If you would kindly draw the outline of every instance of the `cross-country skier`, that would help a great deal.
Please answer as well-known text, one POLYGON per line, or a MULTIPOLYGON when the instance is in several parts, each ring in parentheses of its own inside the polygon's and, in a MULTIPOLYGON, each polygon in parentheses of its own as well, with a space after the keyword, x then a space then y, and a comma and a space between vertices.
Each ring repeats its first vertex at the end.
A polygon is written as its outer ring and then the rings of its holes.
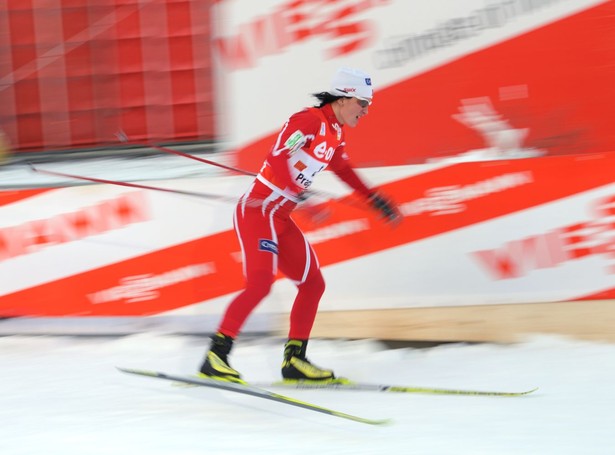
POLYGON ((376 190, 368 187, 353 170, 345 150, 344 126, 355 127, 363 116, 367 115, 373 96, 371 78, 362 71, 342 67, 334 76, 330 90, 312 95, 320 102, 317 106, 305 109, 291 116, 281 130, 258 175, 238 203, 234 216, 234 224, 243 254, 243 265, 246 282, 245 288, 228 306, 200 369, 201 375, 231 382, 244 382, 238 372, 230 366, 228 357, 234 342, 247 318, 260 302, 269 294, 278 269, 296 284, 298 291, 290 313, 290 328, 283 355, 282 376, 286 380, 334 381, 334 371, 317 367, 306 358, 306 348, 325 284, 317 258, 310 244, 291 217, 291 213, 304 197, 317 174, 327 168, 357 192, 389 222, 396 223, 402 218, 395 204, 376 190))

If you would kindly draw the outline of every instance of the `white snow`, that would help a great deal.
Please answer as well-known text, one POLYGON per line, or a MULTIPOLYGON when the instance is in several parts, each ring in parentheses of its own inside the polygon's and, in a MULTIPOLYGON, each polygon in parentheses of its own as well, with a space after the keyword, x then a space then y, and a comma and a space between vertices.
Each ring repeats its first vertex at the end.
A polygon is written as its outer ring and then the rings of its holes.
MULTIPOLYGON (((388 384, 513 391, 541 388, 530 396, 510 398, 276 389, 280 393, 347 413, 373 418, 392 418, 388 426, 371 426, 243 395, 211 389, 178 387, 166 381, 121 374, 115 366, 158 370, 180 374, 195 374, 209 343, 206 338, 147 332, 123 337, 0 336, 0 455, 188 455, 205 454, 256 455, 377 454, 452 455, 606 455, 615 453, 615 432, 610 419, 615 409, 615 345, 576 341, 562 338, 538 337, 514 345, 474 344, 451 344, 430 348, 386 349, 385 345, 375 340, 311 340, 308 355, 316 364, 334 368, 337 374, 361 381, 388 384)), ((41 168, 108 179, 131 180, 179 177, 190 177, 215 170, 182 158, 164 157, 169 163, 154 159, 146 160, 151 166, 144 168, 144 160, 115 162, 91 161, 84 163, 63 162, 40 164, 41 168)), ((230 361, 248 380, 261 382, 278 380, 284 339, 269 337, 239 338, 230 361)), ((4 187, 36 186, 78 182, 35 174, 24 164, 0 168, 0 179, 4 187)))
MULTIPOLYGON (((115 366, 160 370, 171 373, 194 374, 209 342, 206 338, 155 333, 146 333, 121 337, 0 336, 0 455, 103 455, 282 454, 286 455, 319 454, 469 454, 605 455, 615 452, 615 433, 610 419, 615 408, 615 345, 540 336, 514 345, 475 344, 451 344, 428 348, 387 349, 384 344, 371 340, 311 340, 307 356, 318 365, 333 367, 338 374, 362 381, 408 385, 517 391, 540 386, 533 395, 513 398, 476 397, 314 390, 275 390, 286 395, 359 416, 394 420, 388 426, 371 426, 247 396, 212 389, 179 387, 167 381, 121 374, 115 366)), ((270 337, 239 338, 230 361, 250 381, 272 381, 278 379, 283 339, 270 337)))

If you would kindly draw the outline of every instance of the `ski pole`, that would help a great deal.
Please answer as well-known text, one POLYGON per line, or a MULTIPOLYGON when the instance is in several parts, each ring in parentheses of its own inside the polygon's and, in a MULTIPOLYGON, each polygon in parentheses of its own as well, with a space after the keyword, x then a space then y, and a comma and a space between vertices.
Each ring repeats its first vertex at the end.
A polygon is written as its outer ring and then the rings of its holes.
POLYGON ((207 193, 196 192, 159 187, 128 182, 119 181, 97 178, 78 175, 41 169, 36 167, 31 163, 28 163, 31 170, 38 173, 61 177, 98 183, 110 184, 120 186, 143 189, 158 191, 202 198, 218 200, 225 202, 236 203, 238 199, 226 196, 207 193))
POLYGON ((244 175, 252 176, 256 176, 257 174, 249 171, 230 166, 217 162, 209 160, 186 153, 175 149, 167 148, 169 147, 159 146, 154 144, 150 144, 151 147, 163 152, 173 154, 195 160, 200 162, 218 167, 238 173, 244 175))
MULTIPOLYGON (((199 157, 178 150, 152 144, 150 144, 151 147, 161 151, 191 159, 228 170, 244 175, 251 176, 256 176, 257 174, 250 171, 230 166, 220 163, 199 157)), ((306 193, 320 197, 329 200, 333 199, 337 202, 343 203, 356 208, 368 209, 363 204, 359 205, 350 201, 343 199, 339 199, 339 196, 318 190, 310 190, 306 190, 306 193)))

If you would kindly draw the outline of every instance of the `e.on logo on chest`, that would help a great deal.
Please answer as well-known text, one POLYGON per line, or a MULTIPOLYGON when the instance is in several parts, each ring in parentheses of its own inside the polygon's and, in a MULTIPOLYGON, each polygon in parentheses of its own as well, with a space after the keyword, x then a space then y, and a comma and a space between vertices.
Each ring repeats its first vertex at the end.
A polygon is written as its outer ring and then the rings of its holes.
POLYGON ((321 160, 330 161, 333 155, 334 151, 333 147, 327 147, 326 141, 315 146, 313 152, 315 157, 321 160))

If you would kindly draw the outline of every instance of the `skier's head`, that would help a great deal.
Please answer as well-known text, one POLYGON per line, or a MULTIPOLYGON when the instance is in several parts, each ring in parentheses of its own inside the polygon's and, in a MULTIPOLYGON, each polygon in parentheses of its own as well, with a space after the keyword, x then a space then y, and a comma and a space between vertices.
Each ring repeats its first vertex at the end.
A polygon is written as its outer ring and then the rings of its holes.
POLYGON ((359 119, 368 113, 368 106, 372 103, 373 93, 370 76, 360 70, 349 68, 340 68, 333 77, 329 91, 313 94, 320 102, 319 107, 331 104, 338 120, 340 124, 352 127, 356 126, 359 119))
POLYGON ((328 91, 331 95, 343 97, 352 97, 367 103, 362 105, 367 106, 371 103, 373 96, 373 90, 370 76, 361 70, 344 67, 337 71, 332 80, 330 89, 328 91))

